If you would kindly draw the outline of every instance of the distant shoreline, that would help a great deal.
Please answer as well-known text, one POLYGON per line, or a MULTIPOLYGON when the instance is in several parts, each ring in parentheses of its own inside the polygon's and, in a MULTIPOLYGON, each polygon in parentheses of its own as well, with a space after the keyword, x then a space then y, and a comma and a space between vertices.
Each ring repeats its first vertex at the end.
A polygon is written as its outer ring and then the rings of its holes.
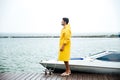
MULTIPOLYGON (((91 35, 85 36, 87 35, 83 36, 77 36, 79 35, 75 36, 72 36, 72 38, 120 38, 120 35, 91 35)), ((0 36, 0 38, 59 38, 61 36, 0 36)))

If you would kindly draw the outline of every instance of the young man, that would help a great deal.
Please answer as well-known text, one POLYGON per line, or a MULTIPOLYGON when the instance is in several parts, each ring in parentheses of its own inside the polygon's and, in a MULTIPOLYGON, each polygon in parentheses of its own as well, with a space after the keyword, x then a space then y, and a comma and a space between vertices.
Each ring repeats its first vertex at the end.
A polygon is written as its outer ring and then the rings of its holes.
POLYGON ((60 75, 63 76, 69 76, 71 74, 70 65, 69 67, 70 54, 71 40, 71 31, 70 27, 69 20, 68 18, 63 18, 62 21, 62 25, 63 27, 61 31, 60 39, 59 48, 60 48, 59 53, 58 60, 60 61, 64 61, 65 67, 66 67, 66 71, 60 75))

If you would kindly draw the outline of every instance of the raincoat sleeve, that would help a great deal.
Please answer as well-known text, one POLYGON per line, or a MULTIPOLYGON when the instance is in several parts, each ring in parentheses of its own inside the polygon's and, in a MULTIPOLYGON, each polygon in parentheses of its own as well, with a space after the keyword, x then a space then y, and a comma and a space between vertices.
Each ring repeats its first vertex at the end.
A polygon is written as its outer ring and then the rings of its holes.
POLYGON ((69 29, 66 29, 64 35, 64 42, 62 43, 67 44, 70 42, 71 33, 69 29))

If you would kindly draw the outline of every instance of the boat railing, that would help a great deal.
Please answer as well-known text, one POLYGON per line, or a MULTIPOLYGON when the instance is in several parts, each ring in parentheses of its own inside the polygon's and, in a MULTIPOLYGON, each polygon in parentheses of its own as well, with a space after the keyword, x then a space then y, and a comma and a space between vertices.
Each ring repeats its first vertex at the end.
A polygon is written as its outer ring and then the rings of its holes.
POLYGON ((89 56, 93 56, 103 53, 108 51, 101 51, 103 52, 99 52, 94 54, 89 54, 89 56))

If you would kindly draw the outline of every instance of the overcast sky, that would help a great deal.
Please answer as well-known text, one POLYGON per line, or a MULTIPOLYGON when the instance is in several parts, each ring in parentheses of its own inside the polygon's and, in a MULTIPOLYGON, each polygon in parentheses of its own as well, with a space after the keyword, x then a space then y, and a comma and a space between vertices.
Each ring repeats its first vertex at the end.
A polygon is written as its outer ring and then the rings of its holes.
POLYGON ((59 33, 62 27, 61 25, 61 21, 62 17, 68 17, 70 20, 71 28, 73 33, 83 33, 110 32, 120 32, 120 0, 0 0, 0 32, 13 33, 59 33))

